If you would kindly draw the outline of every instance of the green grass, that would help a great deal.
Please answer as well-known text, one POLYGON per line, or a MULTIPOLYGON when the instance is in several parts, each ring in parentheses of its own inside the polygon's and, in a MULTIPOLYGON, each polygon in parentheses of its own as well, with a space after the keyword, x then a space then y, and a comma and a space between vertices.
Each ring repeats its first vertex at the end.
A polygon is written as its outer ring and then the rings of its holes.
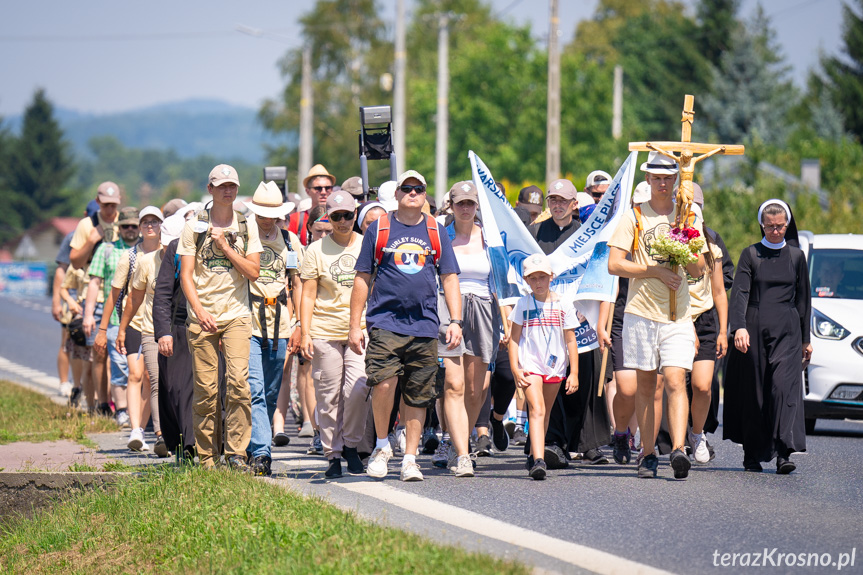
POLYGON ((85 436, 88 433, 116 431, 118 428, 112 419, 96 416, 91 416, 71 407, 59 405, 43 395, 29 390, 8 381, 0 381, 0 445, 20 441, 37 442, 70 439, 89 447, 97 446, 85 436))
POLYGON ((207 471, 197 468, 154 469, 126 480, 106 491, 89 492, 0 532, 0 571, 32 573, 202 573, 476 573, 503 574, 528 572, 524 566, 426 542, 418 536, 370 524, 319 499, 300 496, 264 481, 225 470, 207 471))

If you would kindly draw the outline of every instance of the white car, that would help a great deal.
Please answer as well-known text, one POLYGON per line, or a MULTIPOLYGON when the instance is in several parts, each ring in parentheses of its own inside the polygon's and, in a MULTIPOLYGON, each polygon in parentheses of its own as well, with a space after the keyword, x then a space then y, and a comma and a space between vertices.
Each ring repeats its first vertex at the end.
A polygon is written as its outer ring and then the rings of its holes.
POLYGON ((811 341, 813 348, 812 360, 804 375, 806 432, 813 433, 817 419, 863 419, 863 235, 844 234, 816 235, 804 231, 799 234, 801 247, 807 256, 812 296, 811 341))

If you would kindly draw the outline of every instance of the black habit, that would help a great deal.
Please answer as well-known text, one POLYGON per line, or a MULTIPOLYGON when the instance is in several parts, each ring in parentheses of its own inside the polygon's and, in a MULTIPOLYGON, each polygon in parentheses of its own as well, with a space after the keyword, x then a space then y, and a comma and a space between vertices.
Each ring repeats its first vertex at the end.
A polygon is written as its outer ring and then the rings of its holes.
POLYGON ((789 245, 777 250, 758 243, 743 249, 733 284, 729 313, 730 334, 745 327, 750 335, 750 347, 747 353, 741 353, 732 345, 730 349, 724 399, 724 438, 743 444, 745 459, 752 461, 769 461, 777 456, 786 457, 792 452, 801 452, 806 450, 802 378, 802 347, 810 342, 810 287, 805 256, 799 248, 789 245))

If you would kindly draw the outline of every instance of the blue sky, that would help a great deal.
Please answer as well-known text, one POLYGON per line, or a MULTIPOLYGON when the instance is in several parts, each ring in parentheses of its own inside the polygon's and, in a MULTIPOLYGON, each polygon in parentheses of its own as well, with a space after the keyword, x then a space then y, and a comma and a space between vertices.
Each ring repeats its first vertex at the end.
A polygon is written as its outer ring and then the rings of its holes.
MULTIPOLYGON (((313 0, 258 0, 254 2, 186 0, 180 1, 122 2, 103 0, 48 0, 7 2, 0 20, 0 78, 0 116, 20 114, 37 87, 43 87, 56 106, 88 112, 105 113, 194 98, 211 98, 256 108, 264 98, 278 96, 283 84, 275 64, 287 48, 300 46, 298 18, 312 7, 313 0), (267 31, 261 38, 236 31, 239 25, 267 31)), ((760 0, 772 22, 796 82, 801 86, 809 69, 817 64, 819 51, 837 54, 841 45, 841 0, 760 0)), ((493 8, 515 23, 531 23, 535 37, 545 37, 548 29, 548 12, 536 8, 543 0, 489 0, 493 8)), ((560 0, 562 43, 571 42, 577 22, 592 15, 598 0, 560 0)), ((395 0, 378 0, 385 18, 393 20, 395 0)), ((743 0, 742 15, 750 16, 758 2, 743 0)), ((413 1, 407 0, 408 11, 413 1)))

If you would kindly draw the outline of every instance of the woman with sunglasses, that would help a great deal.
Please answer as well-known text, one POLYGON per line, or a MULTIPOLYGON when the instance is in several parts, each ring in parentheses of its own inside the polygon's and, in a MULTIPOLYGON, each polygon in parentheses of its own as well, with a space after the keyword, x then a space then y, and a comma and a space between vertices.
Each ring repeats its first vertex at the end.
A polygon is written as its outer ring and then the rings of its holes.
POLYGON ((341 461, 344 457, 349 474, 363 474, 364 467, 356 449, 363 437, 368 411, 364 353, 355 354, 348 345, 350 299, 354 281, 356 260, 362 246, 362 236, 352 230, 356 214, 354 197, 342 190, 330 194, 326 203, 327 214, 332 228, 332 234, 310 244, 306 252, 300 274, 303 284, 300 308, 301 340, 300 347, 304 357, 312 362, 315 386, 316 411, 324 453, 330 463, 324 477, 334 479, 342 476, 341 461))
MULTIPOLYGON (((494 361, 498 345, 501 318, 491 285, 491 269, 482 229, 476 222, 478 203, 478 192, 472 181, 463 181, 455 184, 449 192, 455 220, 446 227, 459 267, 459 285, 462 296, 463 340, 456 349, 448 350, 445 341, 445 328, 450 318, 441 316, 438 352, 444 363, 445 376, 442 420, 445 436, 438 451, 448 450, 449 465, 457 476, 473 476, 472 464, 468 456, 470 431, 479 423, 476 450, 478 454, 491 455, 491 441, 488 434, 489 420, 477 422, 488 392, 489 377, 488 366, 494 361)), ((438 306, 438 314, 445 315, 447 308, 442 300, 438 306)), ((442 453, 438 452, 433 460, 440 466, 442 453)), ((506 449, 507 440, 501 442, 499 449, 506 449)))
POLYGON ((763 203, 757 214, 764 239, 744 249, 740 256, 731 294, 729 321, 734 338, 725 379, 724 412, 724 438, 742 444, 744 452, 743 466, 746 471, 759 472, 763 470, 761 463, 776 459, 777 474, 789 474, 797 468, 790 458, 792 452, 805 452, 806 442, 801 369, 805 368, 811 358, 810 329, 810 284, 805 256, 799 248, 796 225, 789 207, 782 200, 772 199, 763 203))

